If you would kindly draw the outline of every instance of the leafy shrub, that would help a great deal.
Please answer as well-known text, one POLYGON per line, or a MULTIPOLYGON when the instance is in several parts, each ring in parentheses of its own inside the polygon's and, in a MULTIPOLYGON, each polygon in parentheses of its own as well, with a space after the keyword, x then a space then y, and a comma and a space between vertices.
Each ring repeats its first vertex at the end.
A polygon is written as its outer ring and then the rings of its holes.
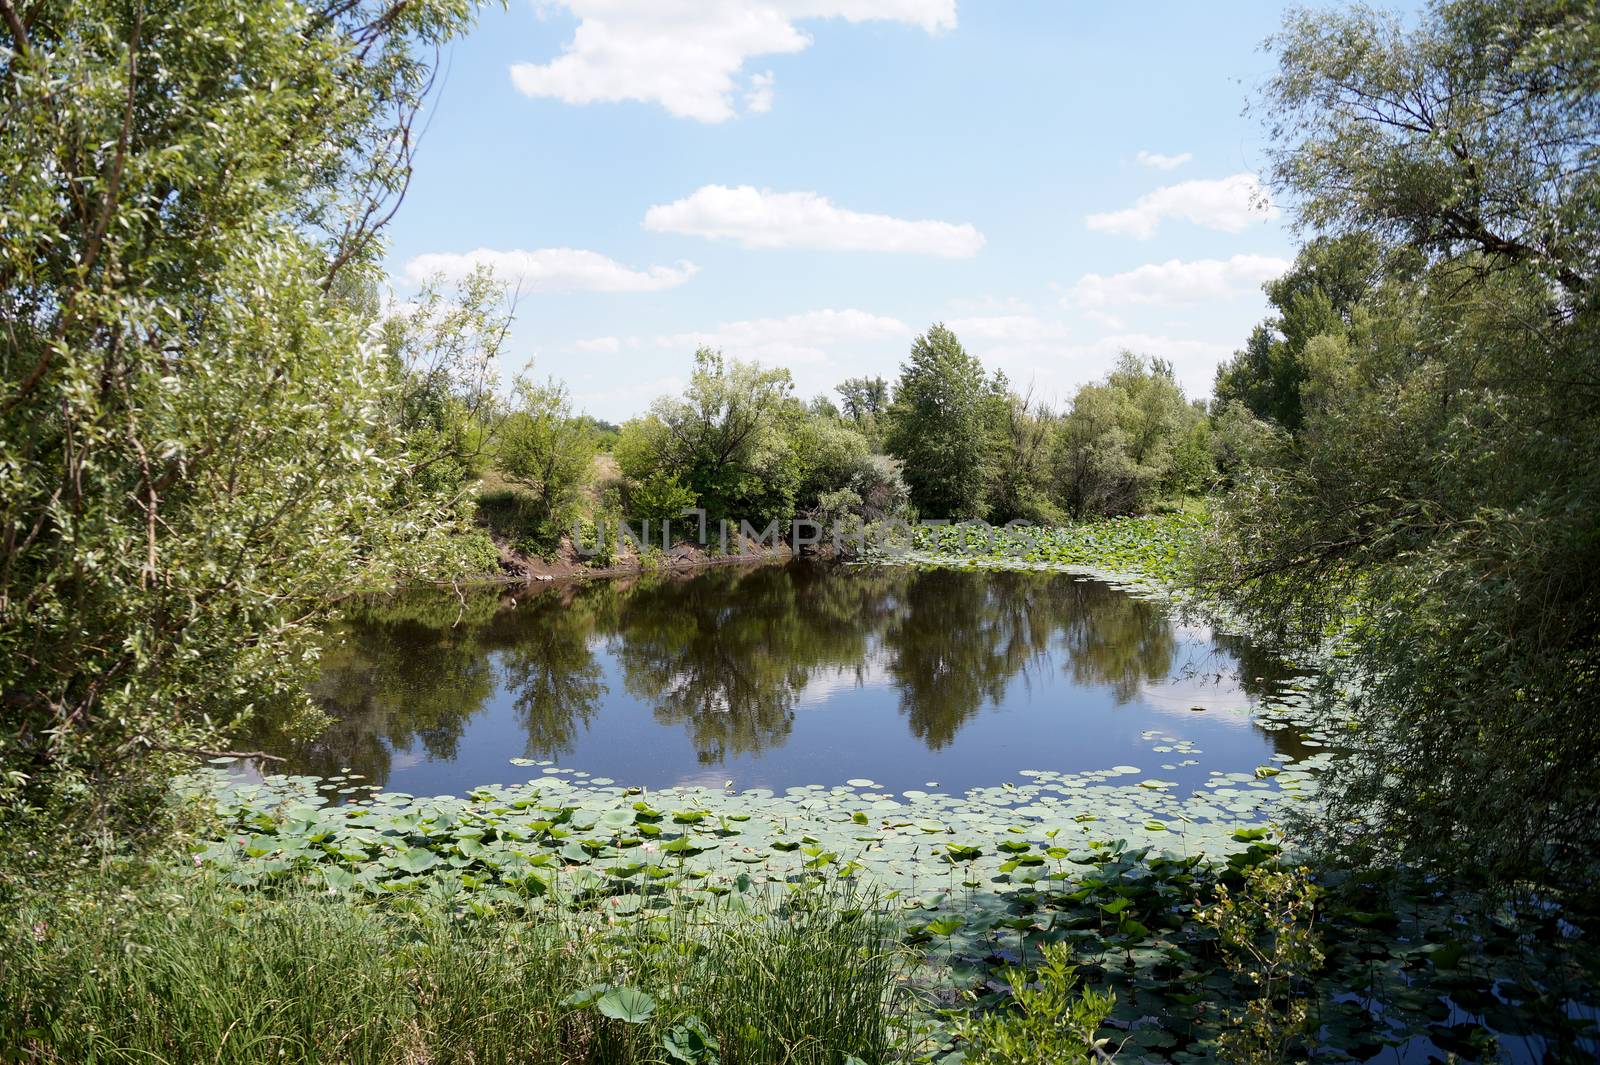
POLYGON ((1012 969, 1005 974, 1012 1000, 1008 1008, 961 1019, 956 1026, 956 1037, 965 1045, 964 1065, 1059 1065, 1071 1062, 1091 1062, 1108 1057, 1102 1048, 1108 1040, 1096 1036, 1114 1006, 1114 997, 1089 989, 1080 990, 1069 947, 1061 943, 1044 946, 1042 962, 1036 970, 1012 969))
POLYGON ((504 420, 495 450, 495 464, 504 477, 519 489, 518 512, 525 539, 540 553, 551 553, 578 518, 583 494, 591 479, 594 459, 597 452, 595 432, 590 420, 574 415, 565 387, 555 383, 539 387, 524 380, 518 383, 516 409, 504 420))
POLYGON ((1268 1065, 1303 1060, 1303 1044, 1313 1031, 1311 1007, 1316 995, 1312 982, 1325 959, 1315 924, 1318 891, 1305 869, 1262 864, 1248 868, 1241 891, 1235 892, 1219 881, 1216 903, 1197 915, 1198 922, 1216 930, 1224 967, 1249 990, 1243 1006, 1224 1006, 1218 1048, 1222 1059, 1240 1065, 1268 1065))
POLYGON ((662 472, 656 472, 629 488, 626 495, 628 512, 634 517, 654 523, 679 519, 685 510, 693 508, 696 504, 694 493, 680 483, 676 477, 662 472))

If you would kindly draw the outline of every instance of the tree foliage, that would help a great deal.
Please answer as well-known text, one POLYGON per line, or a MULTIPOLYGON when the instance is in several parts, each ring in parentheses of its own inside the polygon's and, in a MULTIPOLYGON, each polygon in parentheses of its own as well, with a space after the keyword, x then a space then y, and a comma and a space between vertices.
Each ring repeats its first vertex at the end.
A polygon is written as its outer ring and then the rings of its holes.
POLYGON ((376 232, 397 204, 409 172, 410 122, 430 79, 424 57, 469 21, 468 0, 302 2, 239 0, 59 0, 7 3, 0 31, 0 621, 0 804, 9 814, 122 814, 121 825, 149 824, 174 758, 219 743, 230 725, 266 703, 304 699, 297 682, 310 651, 304 622, 351 582, 408 564, 400 550, 448 521, 449 499, 405 488, 412 475, 394 417, 401 388, 370 333, 376 232))
POLYGON ((516 503, 537 547, 551 550, 579 517, 582 494, 591 481, 593 461, 597 452, 597 437, 590 422, 574 414, 566 387, 553 381, 541 386, 525 380, 517 383, 514 406, 501 428, 495 451, 496 464, 505 477, 522 492, 516 503))
POLYGON ((1210 576, 1262 622, 1297 635, 1344 631, 1352 644, 1332 682, 1348 691, 1362 757, 1340 760, 1328 827, 1336 838, 1485 873, 1502 882, 1587 883, 1600 840, 1600 523, 1600 324, 1594 288, 1600 156, 1600 21, 1588 3, 1463 1, 1435 4, 1414 30, 1372 12, 1293 14, 1277 41, 1281 71, 1267 91, 1278 145, 1276 178, 1305 225, 1349 233, 1381 248, 1382 276, 1348 316, 1306 340, 1300 353, 1302 425, 1250 460, 1225 508, 1210 576))
POLYGON ((503 412, 495 394, 497 360, 511 324, 514 307, 505 284, 481 267, 449 288, 442 277, 429 278, 408 302, 395 305, 381 319, 377 329, 391 380, 390 421, 408 453, 405 503, 460 493, 467 482, 480 473, 503 412))
POLYGON ((1061 516, 1051 482, 1053 453, 1059 422, 1053 413, 1036 402, 1031 393, 1020 394, 1008 389, 1004 394, 995 396, 991 403, 994 450, 993 479, 988 491, 990 519, 996 523, 1019 520, 1037 524, 1057 524, 1061 516))
POLYGON ((1214 395, 1219 408, 1236 401, 1256 416, 1292 432, 1302 425, 1301 388, 1305 375, 1306 346, 1315 337, 1345 332, 1362 301, 1370 296, 1378 279, 1378 245, 1368 234, 1356 233, 1340 238, 1318 237, 1301 249, 1290 272, 1264 286, 1269 303, 1279 312, 1255 328, 1244 349, 1218 369, 1214 395))
POLYGON ((1203 489, 1209 479, 1211 460, 1204 413, 1188 402, 1167 363, 1124 353, 1115 369, 1102 382, 1083 386, 1076 394, 1057 437, 1055 463, 1058 499, 1073 518, 1138 512, 1158 494, 1203 489))
POLYGON ((993 472, 992 399, 1003 392, 987 375, 980 361, 964 349, 955 334, 940 323, 915 340, 896 386, 885 443, 889 452, 902 460, 913 504, 927 517, 959 519, 985 516, 987 512, 987 493, 993 472))
POLYGON ((682 396, 657 398, 648 416, 626 423, 615 453, 622 472, 639 483, 659 474, 676 478, 713 520, 765 522, 789 517, 793 511, 802 466, 795 451, 792 429, 805 415, 804 407, 792 397, 792 381, 787 370, 766 368, 701 348, 690 383, 682 396))
POLYGON ((1570 308, 1592 300, 1600 247, 1594 214, 1600 188, 1600 43, 1593 4, 1583 0, 1453 0, 1433 3, 1419 26, 1407 30, 1398 17, 1361 8, 1335 13, 1296 12, 1270 44, 1280 54, 1279 72, 1267 88, 1265 113, 1276 145, 1272 171, 1279 186, 1295 191, 1302 225, 1331 233, 1364 233, 1387 244, 1418 250, 1432 262, 1459 262, 1476 270, 1522 266, 1557 289, 1556 302, 1570 308))

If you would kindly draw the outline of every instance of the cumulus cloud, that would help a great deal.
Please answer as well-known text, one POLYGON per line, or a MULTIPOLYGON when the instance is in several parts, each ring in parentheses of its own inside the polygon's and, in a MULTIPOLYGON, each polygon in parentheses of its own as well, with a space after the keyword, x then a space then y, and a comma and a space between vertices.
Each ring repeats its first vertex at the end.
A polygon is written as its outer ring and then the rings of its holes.
POLYGON ((572 398, 577 409, 601 417, 623 421, 642 413, 656 396, 681 394, 687 382, 675 375, 638 378, 613 373, 604 376, 590 375, 580 376, 572 382, 572 398))
POLYGON ((481 265, 491 268, 497 276, 526 290, 559 291, 645 292, 674 288, 687 282, 697 271, 695 264, 685 261, 673 266, 653 266, 642 269, 634 269, 594 251, 568 248, 549 248, 530 251, 480 248, 464 253, 429 253, 414 257, 405 264, 405 276, 415 284, 437 273, 452 279, 465 276, 481 265))
POLYGON ((1003 297, 990 294, 973 297, 955 297, 950 300, 948 306, 959 316, 1030 314, 1034 311, 1032 305, 1026 301, 1014 296, 1003 297))
POLYGON ((988 315, 957 318, 946 321, 946 326, 965 342, 1035 343, 1062 339, 1067 336, 1067 331, 1061 323, 1044 320, 1030 314, 1014 314, 988 315))
POLYGON ((1241 254, 1227 259, 1173 260, 1143 265, 1131 271, 1107 276, 1094 273, 1085 274, 1063 298, 1064 305, 1082 308, 1098 308, 1131 304, 1185 304, 1229 299, 1257 290, 1263 282, 1287 272, 1291 264, 1286 260, 1265 255, 1241 254))
POLYGON ((1143 239, 1153 236, 1163 221, 1175 218, 1208 228, 1233 233, 1240 232, 1253 222, 1275 218, 1279 213, 1277 208, 1264 200, 1264 189, 1253 174, 1242 173, 1216 180, 1196 180, 1163 187, 1139 198, 1132 207, 1117 211, 1089 214, 1084 223, 1093 230, 1143 239))
POLYGON ((1208 395, 1217 364, 1233 352, 1231 344, 1148 332, 1120 330, 1100 336, 1082 335, 1059 321, 1033 316, 1001 316, 947 322, 967 347, 992 369, 1003 369, 1015 387, 1032 387, 1036 398, 1059 409, 1067 405, 1079 386, 1100 379, 1115 366, 1122 351, 1169 360, 1181 385, 1190 397, 1208 395))
POLYGON ((1172 170, 1182 166, 1193 159, 1193 154, 1187 152, 1174 155, 1169 155, 1142 150, 1137 153, 1137 161, 1143 165, 1160 170, 1172 170))
POLYGON ((715 240, 731 240, 750 248, 803 248, 833 250, 889 252, 957 258, 974 256, 984 245, 985 237, 972 225, 932 220, 908 220, 881 214, 862 213, 837 206, 826 197, 813 192, 776 192, 748 186, 705 185, 684 199, 649 207, 644 220, 645 228, 655 231, 693 235, 715 240))
POLYGON ((621 340, 614 336, 602 336, 578 340, 573 345, 577 350, 594 353, 615 353, 620 351, 622 344, 621 340))
MULTIPOLYGON (((690 368, 694 351, 701 346, 721 349, 727 356, 791 370, 799 396, 828 393, 844 378, 865 373, 893 377, 916 329, 896 318, 856 309, 820 309, 795 314, 728 321, 704 329, 657 335, 594 338, 607 341, 616 340, 622 352, 617 361, 605 360, 613 370, 604 376, 580 373, 573 378, 574 397, 584 409, 603 416, 621 420, 639 413, 657 396, 681 392, 684 383, 674 378, 626 380, 630 366, 690 368)), ((572 346, 585 351, 585 341, 572 346)))
MULTIPOLYGON (((810 46, 812 38, 795 24, 808 19, 839 18, 850 22, 885 21, 915 26, 932 33, 956 26, 956 0, 550 0, 542 8, 567 10, 580 21, 561 55, 546 63, 517 63, 510 68, 513 85, 527 96, 556 98, 574 104, 608 101, 657 102, 675 115, 713 124, 734 117, 739 73, 752 57, 798 53, 810 46)), ((745 101, 747 111, 766 111, 772 99, 771 73, 753 79, 745 101)))
POLYGON ((1233 354, 1237 345, 1192 338, 1135 332, 1109 335, 1097 339, 1090 347, 1103 360, 1104 368, 1101 372, 1110 371, 1121 351, 1130 351, 1138 355, 1164 359, 1172 364, 1176 378, 1189 398, 1203 398, 1209 396, 1218 364, 1233 354))
POLYGON ((745 94, 745 107, 749 113, 764 113, 771 110, 774 94, 774 76, 771 70, 751 77, 749 86, 745 94))
MULTIPOLYGON (((1123 350, 1170 361, 1188 396, 1208 395, 1218 362, 1230 355, 1235 344, 1187 335, 1173 336, 1159 330, 1119 329, 1099 334, 1053 315, 1009 310, 947 319, 946 323, 990 370, 1004 370, 1015 388, 1031 388, 1036 399, 1060 409, 1068 403, 1079 386, 1101 378, 1114 367, 1123 350)), ((873 373, 894 379, 912 337, 923 329, 895 317, 854 309, 822 309, 796 314, 725 322, 707 329, 660 335, 594 338, 606 342, 615 340, 623 351, 637 350, 647 366, 688 367, 690 354, 701 345, 720 349, 731 356, 791 369, 800 396, 828 393, 845 377, 873 373)), ((677 393, 682 383, 641 376, 636 383, 582 373, 574 381, 574 393, 586 410, 618 420, 639 413, 655 395, 677 393)))
POLYGON ((869 345, 910 338, 915 330, 898 319, 854 309, 824 309, 784 316, 724 322, 711 329, 655 337, 657 347, 688 352, 703 346, 722 349, 732 356, 780 366, 829 362, 834 355, 844 355, 864 344, 869 345))

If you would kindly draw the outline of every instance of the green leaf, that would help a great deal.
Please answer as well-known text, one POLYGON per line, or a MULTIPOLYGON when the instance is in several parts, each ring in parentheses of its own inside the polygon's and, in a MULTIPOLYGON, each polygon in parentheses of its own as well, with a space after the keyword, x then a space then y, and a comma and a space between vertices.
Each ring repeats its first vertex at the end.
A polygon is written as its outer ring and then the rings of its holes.
POLYGON ((655 1008, 655 1000, 649 995, 636 989, 624 987, 614 987, 604 993, 598 1000, 598 1009, 604 1016, 632 1024, 642 1023, 650 1017, 655 1008))
POLYGON ((439 857, 425 848, 413 847, 401 850, 384 858, 382 864, 389 868, 398 870, 410 874, 420 874, 440 863, 439 857))
POLYGON ((561 1006, 573 1008, 586 1008, 594 1004, 604 995, 613 989, 613 985, 601 983, 592 985, 576 992, 571 993, 560 1001, 561 1006))

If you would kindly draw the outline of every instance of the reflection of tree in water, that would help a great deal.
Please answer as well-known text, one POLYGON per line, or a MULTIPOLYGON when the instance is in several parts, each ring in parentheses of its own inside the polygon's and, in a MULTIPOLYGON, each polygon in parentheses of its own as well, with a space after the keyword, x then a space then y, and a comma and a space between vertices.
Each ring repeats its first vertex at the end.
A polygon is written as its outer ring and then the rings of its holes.
POLYGON ((472 635, 475 625, 498 608, 497 597, 478 597, 465 602, 430 592, 353 602, 331 634, 323 653, 320 675, 308 691, 330 720, 327 728, 311 738, 283 736, 281 721, 260 721, 255 734, 262 746, 289 757, 292 771, 331 776, 347 767, 381 785, 390 778, 391 750, 409 754, 419 746, 431 759, 448 760, 454 756, 468 716, 482 706, 494 689, 492 670, 472 635))
MULTIPOLYGON (((1178 639, 1163 608, 1097 583, 1041 574, 793 566, 714 569, 686 578, 590 583, 545 588, 520 596, 512 610, 497 592, 466 597, 437 592, 378 599, 355 605, 331 642, 313 696, 328 713, 332 725, 315 739, 291 742, 262 725, 260 746, 291 756, 293 771, 329 775, 347 766, 381 784, 390 778, 391 752, 423 751, 432 759, 452 758, 467 722, 503 683, 526 737, 523 755, 540 758, 569 754, 599 711, 606 693, 602 670, 590 648, 598 637, 608 638, 631 694, 652 705, 657 721, 686 727, 702 764, 783 744, 792 730, 796 706, 808 684, 831 672, 867 681, 869 668, 888 672, 911 732, 932 749, 944 748, 984 706, 1001 703, 1009 683, 1060 650, 1075 682, 1107 686, 1123 703, 1171 675, 1178 639)), ((1273 657, 1231 637, 1217 636, 1216 660, 1254 696, 1283 675, 1273 657)))
POLYGON ((1227 666, 1221 671, 1225 678, 1236 683, 1243 692, 1253 700, 1260 700, 1277 693, 1285 683, 1301 675, 1299 671, 1289 665, 1273 651, 1252 643, 1240 636, 1213 632, 1212 640, 1219 657, 1227 666))
POLYGON ((793 725, 793 708, 808 681, 820 667, 856 666, 863 659, 871 617, 863 618, 863 605, 871 597, 864 589, 842 589, 838 581, 797 568, 765 567, 753 570, 715 570, 687 580, 641 585, 622 603, 615 624, 628 691, 653 704, 657 721, 686 724, 701 763, 716 763, 731 755, 757 751, 784 742, 793 725))
POLYGON ((910 729, 933 750, 950 745, 959 729, 986 704, 998 705, 1011 679, 1043 659, 1063 621, 1062 582, 1033 574, 930 571, 915 574, 902 592, 898 611, 884 632, 883 641, 910 729))
POLYGON ((564 588, 520 601, 516 609, 503 612, 481 633, 480 642, 485 651, 497 651, 507 691, 512 692, 518 720, 526 735, 524 758, 552 758, 571 752, 579 733, 587 729, 607 689, 601 680, 602 670, 588 647, 598 616, 611 612, 616 596, 615 589, 607 584, 564 588))
POLYGON ((1117 702, 1122 705, 1137 697, 1143 684, 1167 680, 1172 672, 1176 643, 1173 627, 1163 607, 1151 601, 1135 598, 1097 581, 1058 581, 1064 608, 1056 615, 1061 619, 1063 644, 1069 657, 1065 665, 1077 683, 1109 686, 1117 702))
MULTIPOLYGON (((1253 701, 1260 702, 1280 693, 1288 682, 1306 676, 1304 672, 1291 665, 1276 653, 1236 635, 1215 633, 1212 641, 1234 664, 1231 677, 1253 701)), ((1318 753, 1320 749, 1304 746, 1305 737, 1296 729, 1283 728, 1263 729, 1257 724, 1256 731, 1265 737, 1276 753, 1287 755, 1297 761, 1306 759, 1318 753)))

